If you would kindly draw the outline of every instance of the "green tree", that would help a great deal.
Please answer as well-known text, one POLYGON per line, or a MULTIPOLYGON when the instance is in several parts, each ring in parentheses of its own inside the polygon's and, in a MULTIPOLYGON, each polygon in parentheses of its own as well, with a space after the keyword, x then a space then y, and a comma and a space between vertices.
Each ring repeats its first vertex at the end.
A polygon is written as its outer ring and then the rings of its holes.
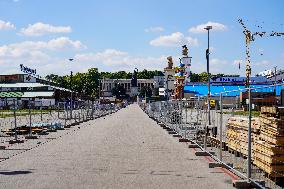
POLYGON ((140 96, 141 97, 145 97, 146 94, 146 97, 151 97, 152 95, 152 91, 150 87, 148 86, 143 86, 140 91, 139 97, 140 96))
POLYGON ((208 80, 208 74, 205 72, 203 72, 199 74, 199 82, 207 82, 208 80))
POLYGON ((126 91, 122 85, 118 83, 119 84, 116 84, 114 88, 113 87, 112 92, 113 96, 114 96, 118 99, 125 99, 127 97, 126 92, 126 91))
POLYGON ((191 71, 190 77, 190 81, 193 82, 200 82, 200 79, 199 74, 193 73, 191 71))
POLYGON ((97 68, 92 68, 90 69, 89 69, 86 75, 86 93, 89 95, 94 96, 98 96, 99 88, 99 83, 100 75, 97 68))

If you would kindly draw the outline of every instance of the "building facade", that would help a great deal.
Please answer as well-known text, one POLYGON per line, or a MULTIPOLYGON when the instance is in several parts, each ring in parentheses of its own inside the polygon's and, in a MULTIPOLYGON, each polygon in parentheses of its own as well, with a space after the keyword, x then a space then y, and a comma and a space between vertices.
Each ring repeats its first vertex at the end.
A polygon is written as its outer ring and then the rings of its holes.
MULTIPOLYGON (((114 87, 118 84, 122 85, 128 95, 132 96, 131 91, 131 79, 114 79, 104 78, 106 79, 102 79, 101 82, 100 88, 102 97, 111 97, 113 96, 112 91, 114 87)), ((161 78, 155 78, 157 79, 152 78, 154 79, 137 79, 137 83, 138 91, 139 93, 141 89, 146 86, 151 88, 152 90, 154 87, 154 86, 159 84, 160 83, 159 79, 161 78)))
MULTIPOLYGON (((10 75, 0 75, 0 107, 11 105, 11 104, 15 99, 18 104, 22 104, 24 106, 28 105, 26 104, 31 100, 36 101, 40 101, 47 105, 54 105, 60 101, 64 101, 70 98, 71 90, 55 86, 52 82, 39 78, 33 76, 28 74, 12 74, 10 75)), ((74 93, 74 97, 77 95, 74 93)))

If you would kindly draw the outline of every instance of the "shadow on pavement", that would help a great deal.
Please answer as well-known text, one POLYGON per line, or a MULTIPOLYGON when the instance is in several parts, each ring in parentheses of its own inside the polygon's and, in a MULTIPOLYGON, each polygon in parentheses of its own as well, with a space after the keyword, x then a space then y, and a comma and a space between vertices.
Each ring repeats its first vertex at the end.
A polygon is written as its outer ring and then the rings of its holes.
POLYGON ((29 174, 33 172, 31 171, 0 171, 0 175, 14 175, 29 174))

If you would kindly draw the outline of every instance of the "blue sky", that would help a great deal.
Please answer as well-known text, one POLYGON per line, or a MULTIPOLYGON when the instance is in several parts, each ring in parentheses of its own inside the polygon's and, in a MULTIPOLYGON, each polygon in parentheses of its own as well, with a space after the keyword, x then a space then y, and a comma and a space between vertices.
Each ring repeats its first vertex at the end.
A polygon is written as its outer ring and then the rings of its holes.
MULTIPOLYGON (((141 1, 127 0, 84 0, 80 1, 56 0, 0 0, 0 73, 14 73, 19 72, 19 64, 23 64, 37 69, 40 75, 45 75, 49 73, 66 74, 72 71, 84 71, 92 67, 98 67, 100 71, 115 71, 122 70, 131 71, 136 67, 140 69, 163 69, 166 65, 166 56, 173 55, 176 65, 181 54, 181 45, 185 44, 189 46, 192 58, 192 70, 199 73, 206 70, 205 50, 207 45, 207 34, 203 30, 203 23, 213 25, 213 29, 210 33, 211 54, 210 59, 212 73, 245 74, 245 42, 241 25, 236 21, 241 17, 251 31, 284 31, 282 10, 284 2, 280 0, 269 1, 265 0, 256 1, 234 0, 230 1, 222 0, 208 1, 194 0, 182 0, 178 1, 168 0, 145 0, 141 1), (241 62, 241 70, 238 69, 238 62, 241 62), (70 57, 74 58, 73 62, 68 61, 70 57)), ((251 44, 252 68, 253 73, 257 73, 266 69, 270 69, 274 66, 284 69, 284 37, 267 37, 265 38, 258 38, 251 44)))

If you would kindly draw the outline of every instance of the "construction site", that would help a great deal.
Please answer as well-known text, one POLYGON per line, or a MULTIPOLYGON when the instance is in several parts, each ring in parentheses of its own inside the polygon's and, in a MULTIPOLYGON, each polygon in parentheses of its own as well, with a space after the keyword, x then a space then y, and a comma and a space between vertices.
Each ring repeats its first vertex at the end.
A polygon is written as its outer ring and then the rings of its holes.
POLYGON ((284 83, 283 50, 284 26, 281 22, 283 3, 254 3, 245 1, 225 3, 207 1, 189 2, 183 1, 183 7, 175 2, 135 2, 127 1, 111 2, 87 1, 83 3, 64 1, 56 3, 17 0, 0 2, 0 6, 5 5, 7 9, 0 17, 0 33, 3 43, 0 47, 0 187, 4 189, 22 188, 91 188, 164 188, 171 189, 206 188, 219 189, 236 188, 279 189, 284 188, 284 83), (86 22, 90 17, 93 23, 86 22))
MULTIPOLYGON (((179 142, 184 142, 189 143, 189 148, 195 149, 199 148, 203 150, 195 153, 196 156, 203 156, 213 158, 209 162, 209 167, 224 167, 245 180, 234 183, 236 187, 245 188, 249 187, 266 188, 282 188, 284 181, 284 158, 283 154, 284 146, 284 129, 283 125, 284 121, 284 105, 283 103, 284 85, 282 80, 276 80, 276 70, 274 73, 275 81, 271 82, 258 76, 251 78, 250 45, 257 37, 282 37, 284 32, 274 32, 270 33, 257 31, 253 32, 246 27, 243 20, 239 19, 239 22, 244 29, 246 49, 246 78, 243 79, 236 77, 219 78, 212 80, 209 75, 207 83, 194 83, 190 82, 190 78, 191 58, 188 54, 188 50, 186 46, 182 46, 182 57, 177 67, 173 67, 172 57, 168 57, 168 67, 164 69, 168 78, 171 73, 175 78, 173 93, 169 95, 172 100, 165 102, 152 102, 148 104, 140 104, 144 111, 164 129, 172 136, 178 138, 179 142)), ((209 41, 206 58, 209 62, 209 41)), ((209 35, 209 28, 205 28, 209 35)), ((210 76, 209 66, 207 72, 210 76)))

